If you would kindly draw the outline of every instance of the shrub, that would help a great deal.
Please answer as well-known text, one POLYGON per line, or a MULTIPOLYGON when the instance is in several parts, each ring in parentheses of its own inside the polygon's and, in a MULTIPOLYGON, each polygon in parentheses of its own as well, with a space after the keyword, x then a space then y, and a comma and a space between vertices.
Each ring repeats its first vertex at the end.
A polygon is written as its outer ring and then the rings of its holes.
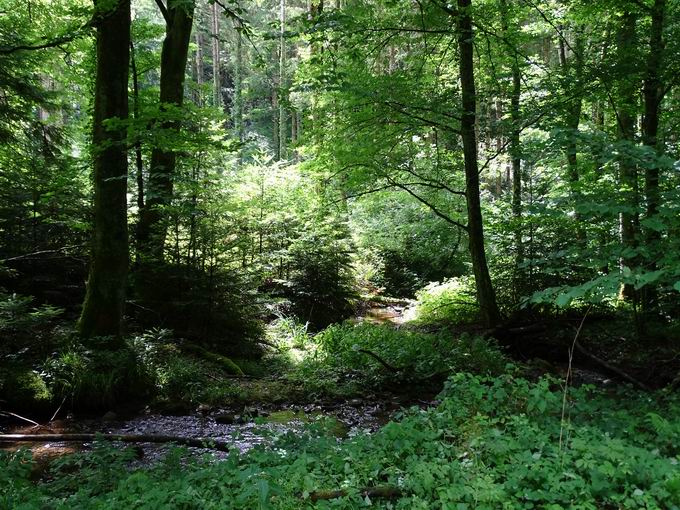
POLYGON ((43 376, 57 397, 66 397, 72 406, 80 409, 97 410, 109 409, 117 404, 143 401, 151 395, 152 384, 150 384, 151 377, 134 351, 127 346, 113 350, 106 348, 109 338, 90 339, 87 344, 74 343, 67 349, 49 358, 43 365, 43 376))
POLYGON ((298 380, 313 392, 324 393, 346 392, 353 393, 368 387, 377 389, 398 381, 424 382, 440 380, 450 373, 464 370, 484 374, 502 374, 506 369, 508 360, 495 345, 479 337, 468 335, 454 336, 445 330, 434 334, 394 328, 390 326, 365 323, 355 324, 346 323, 331 326, 314 337, 315 349, 311 355, 303 359, 292 376, 293 380, 298 380), (383 363, 367 352, 375 354, 383 363))
POLYGON ((473 322, 478 319, 479 309, 476 301, 473 277, 452 278, 440 283, 436 282, 431 283, 423 289, 416 293, 417 302, 416 307, 416 320, 421 324, 444 325, 455 325, 473 322))
POLYGON ((321 232, 312 232, 294 242, 289 251, 292 271, 287 283, 286 296, 292 303, 292 312, 303 322, 308 323, 317 330, 351 316, 354 311, 354 302, 357 296, 355 290, 349 248, 340 233, 328 232, 321 229, 321 232))

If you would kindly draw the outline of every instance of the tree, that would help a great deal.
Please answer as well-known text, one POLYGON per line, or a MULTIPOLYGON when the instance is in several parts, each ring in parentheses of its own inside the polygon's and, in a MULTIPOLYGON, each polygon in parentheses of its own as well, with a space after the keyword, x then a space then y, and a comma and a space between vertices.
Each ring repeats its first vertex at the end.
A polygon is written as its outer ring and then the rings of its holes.
POLYGON ((458 10, 456 14, 459 54, 459 68, 462 100, 461 131, 463 146, 465 174, 469 248, 475 279, 477 296, 483 320, 486 326, 496 326, 500 321, 500 315, 493 286, 490 277, 486 258, 480 198, 478 152, 475 129, 476 117, 476 97, 473 55, 474 51, 471 6, 471 0, 458 0, 458 10))
MULTIPOLYGON (((188 58, 188 51, 195 3, 178 0, 171 0, 166 8, 160 0, 158 4, 166 22, 166 32, 161 55, 160 104, 160 128, 170 134, 177 134, 180 129, 180 111, 183 105, 185 72, 188 58)), ((141 210, 137 233, 138 249, 144 257, 157 261, 162 261, 165 241, 165 228, 163 221, 162 208, 171 203, 173 192, 173 182, 177 158, 177 154, 173 147, 155 146, 152 152, 147 189, 147 196, 144 206, 141 210)))
POLYGON ((97 26, 96 57, 96 77, 94 97, 93 144, 94 176, 94 235, 87 289, 79 324, 79 331, 84 337, 99 336, 120 336, 125 300, 125 290, 128 266, 127 191, 127 175, 128 171, 125 122, 128 116, 128 82, 130 35, 130 0, 119 0, 114 3, 95 0, 95 18, 97 26))

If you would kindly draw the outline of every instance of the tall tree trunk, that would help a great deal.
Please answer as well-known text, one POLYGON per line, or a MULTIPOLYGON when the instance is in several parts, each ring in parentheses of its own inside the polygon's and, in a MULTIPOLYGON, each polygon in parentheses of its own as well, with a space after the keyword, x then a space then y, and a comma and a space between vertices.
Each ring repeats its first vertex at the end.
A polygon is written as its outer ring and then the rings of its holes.
MULTIPOLYGON (((637 99, 638 87, 635 57, 636 14, 628 9, 624 14, 617 36, 618 84, 617 90, 619 102, 617 114, 618 122, 618 138, 631 144, 635 143, 635 132, 637 113, 637 99)), ((637 178, 637 168, 625 153, 619 161, 620 182, 623 190, 624 202, 624 209, 620 215, 620 229, 621 241, 624 248, 635 249, 637 242, 637 233, 639 192, 637 178)), ((632 285, 624 285, 622 289, 622 296, 626 298, 633 298, 635 293, 632 285)), ((626 265, 626 261, 622 260, 622 265, 626 265)))
MULTIPOLYGON (((576 30, 574 41, 573 54, 568 59, 566 48, 566 42, 561 36, 559 42, 559 59, 565 79, 568 85, 566 91, 570 98, 566 105, 565 126, 568 132, 568 136, 565 147, 567 166, 567 177, 570 189, 571 199, 576 209, 580 199, 579 185, 580 177, 577 154, 578 153, 577 138, 582 110, 583 95, 583 35, 576 30)), ((586 234, 579 213, 574 212, 574 221, 577 239, 582 245, 586 240, 586 234)), ((567 33, 562 29, 563 34, 567 33)))
POLYGON ((220 53, 219 39, 220 33, 219 13, 217 3, 213 3, 211 7, 212 11, 211 21, 212 25, 212 52, 213 74, 213 106, 218 107, 222 106, 221 87, 221 76, 220 53))
MULTIPOLYGON (((510 143, 509 148, 512 171, 512 212, 516 225, 514 236, 514 240, 516 256, 516 270, 524 258, 524 246, 522 238, 522 187, 521 158, 522 152, 520 136, 521 124, 520 102, 521 98, 521 71, 517 56, 514 51, 510 51, 508 57, 511 62, 512 87, 510 95, 511 101, 510 109, 511 125, 509 139, 510 143)), ((502 26, 505 39, 511 39, 510 20, 510 12, 507 0, 501 0, 501 6, 502 26)), ((514 43, 510 40, 508 44, 514 43)))
MULTIPOLYGON (((643 88, 644 112, 642 123, 642 138, 643 144, 651 148, 656 156, 659 149, 658 138, 658 133, 660 109, 663 96, 663 84, 661 80, 662 59, 664 46, 663 35, 665 7, 666 0, 655 0, 651 12, 651 23, 649 49, 647 60, 647 66, 643 88)), ((648 167, 645 172, 645 191, 646 205, 645 218, 652 218, 657 214, 660 203, 660 193, 659 189, 660 171, 658 166, 655 164, 648 167)), ((656 229, 648 228, 645 236, 648 249, 653 250, 655 245, 660 239, 660 234, 656 229)), ((656 300, 656 290, 649 287, 645 289, 643 303, 645 308, 650 308, 656 300)), ((655 263, 650 269, 655 269, 655 263)))
POLYGON ((195 32, 195 42, 196 46, 195 59, 195 68, 197 89, 196 98, 196 102, 197 106, 203 106, 203 96, 204 74, 203 40, 203 35, 200 29, 201 23, 198 21, 195 32))
POLYGON ((80 334, 86 337, 99 336, 120 336, 125 302, 125 291, 128 267, 127 192, 127 165, 126 130, 124 126, 109 127, 105 125, 108 119, 128 119, 128 87, 130 39, 130 0, 119 0, 115 3, 94 0, 97 23, 96 57, 97 55, 94 107, 93 133, 94 185, 94 236, 86 295, 78 326, 80 334))
MULTIPOLYGON (((135 137, 134 146, 136 169, 137 199, 137 205, 140 212, 144 207, 144 187, 143 164, 142 146, 139 137, 135 137)), ((133 117, 137 125, 135 126, 139 129, 140 114, 139 101, 139 79, 135 55, 135 49, 132 40, 130 43, 130 57, 131 73, 133 84, 133 117)))
POLYGON ((286 75, 285 71, 286 59, 285 28, 286 24, 286 0, 280 0, 279 13, 280 30, 279 39, 279 85, 278 96, 279 94, 278 105, 279 109, 278 114, 278 125, 279 133, 278 138, 279 144, 279 148, 278 152, 281 159, 285 158, 286 154, 287 126, 285 103, 283 96, 286 85, 286 75))
MULTIPOLYGON (((147 187, 148 191, 145 206, 140 215, 137 235, 138 247, 143 257, 156 261, 162 261, 167 228, 163 223, 162 208, 171 203, 173 192, 173 182, 176 164, 176 152, 170 147, 155 147, 152 152, 147 187)), ((160 98, 161 112, 167 111, 172 116, 177 116, 176 110, 183 106, 185 73, 188 57, 188 50, 193 18, 194 3, 180 0, 170 0, 167 9, 167 18, 166 35, 163 43, 161 57, 160 98)), ((177 133, 180 128, 179 118, 164 119, 160 124, 161 129, 177 133)))
POLYGON ((475 131, 476 111, 476 93, 474 76, 472 19, 471 10, 471 0, 458 0, 457 26, 459 51, 460 55, 459 66, 462 100, 461 133, 463 142, 468 224, 469 247, 475 278, 477 296, 484 324, 490 327, 497 325, 501 319, 493 286, 490 277, 485 253, 482 215, 481 211, 477 143, 475 131))
MULTIPOLYGON (((233 107, 234 127, 236 136, 239 142, 243 143, 245 139, 243 104, 243 60, 242 35, 240 27, 235 24, 235 28, 237 32, 236 37, 236 49, 234 85, 234 102, 233 107)), ((239 159, 242 159, 242 149, 239 149, 239 159)))

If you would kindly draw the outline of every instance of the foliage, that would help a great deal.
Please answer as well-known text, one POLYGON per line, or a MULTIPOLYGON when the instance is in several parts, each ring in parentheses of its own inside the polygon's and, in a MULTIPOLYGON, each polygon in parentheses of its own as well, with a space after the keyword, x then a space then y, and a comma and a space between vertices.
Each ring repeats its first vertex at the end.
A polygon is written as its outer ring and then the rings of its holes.
POLYGON ((431 283, 419 291, 416 296, 416 321, 421 324, 452 325, 464 324, 475 321, 478 316, 478 307, 474 293, 474 284, 470 277, 451 278, 441 283, 435 282, 431 283))
POLYGON ((349 249, 342 226, 327 222, 316 222, 302 237, 294 241, 289 251, 291 274, 286 285, 285 295, 290 299, 293 313, 302 321, 310 323, 314 328, 319 329, 350 316, 353 311, 353 301, 356 297, 349 249))
POLYGON ((86 343, 74 342, 58 353, 45 361, 42 367, 42 376, 53 391, 57 400, 61 397, 68 400, 71 407, 90 410, 106 410, 124 402, 129 404, 142 402, 151 395, 150 377, 133 350, 126 347, 111 348, 111 338, 93 338, 86 343))
POLYGON ((304 358, 289 377, 293 380, 304 384, 306 390, 314 394, 360 394, 368 387, 377 390, 395 385, 412 384, 420 388, 457 371, 468 370, 483 374, 502 374, 509 362, 495 345, 478 337, 463 335, 457 338, 445 331, 432 334, 367 323, 353 324, 347 323, 331 326, 313 338, 314 350, 304 358), (387 368, 365 350, 375 354, 392 368, 387 368))
POLYGON ((100 508, 179 506, 187 508, 358 508, 366 506, 381 508, 562 508, 576 505, 580 508, 673 508, 680 503, 680 472, 677 447, 680 406, 674 394, 641 394, 625 388, 613 394, 589 387, 572 389, 567 400, 568 421, 562 420, 562 393, 553 380, 544 379, 534 383, 512 377, 489 378, 459 374, 450 379, 439 406, 425 410, 414 409, 373 435, 360 434, 342 442, 326 435, 322 425, 310 425, 304 433, 289 433, 277 438, 271 447, 259 446, 242 456, 235 452, 219 463, 209 459, 182 460, 178 451, 154 467, 129 470, 124 467, 129 457, 98 448, 93 456, 82 454, 67 463, 83 467, 81 471, 57 470, 55 480, 33 485, 26 482, 28 471, 23 454, 2 454, 4 501, 14 507, 32 508, 46 505, 73 508, 100 508), (360 496, 361 487, 390 486, 399 488, 404 494, 393 502, 360 496), (312 491, 345 488, 347 495, 334 501, 313 503, 309 500, 312 491))

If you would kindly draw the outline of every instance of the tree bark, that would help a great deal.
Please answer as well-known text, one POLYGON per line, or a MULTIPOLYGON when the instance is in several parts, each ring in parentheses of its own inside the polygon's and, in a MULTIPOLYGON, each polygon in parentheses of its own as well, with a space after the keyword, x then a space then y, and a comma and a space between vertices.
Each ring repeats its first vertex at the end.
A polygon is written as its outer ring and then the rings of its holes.
MULTIPOLYGON (((649 49, 647 60, 647 66, 643 89, 644 113, 642 121, 642 138, 643 144, 651 148, 656 159, 659 150, 658 137, 659 120, 661 103, 663 98, 663 84, 661 78, 662 63, 664 46, 663 34, 665 7, 666 0, 655 0, 651 12, 651 23, 649 49)), ((659 188, 660 170, 657 164, 653 164, 645 170, 645 190, 646 206, 645 217, 651 219, 657 214, 660 203, 660 192, 659 188)), ((660 239, 660 234, 656 229, 648 228, 645 237, 648 248, 653 251, 655 245, 660 239)), ((656 300, 656 290, 647 286, 644 292, 643 305, 646 309, 651 308, 656 300)), ((654 270, 657 266, 653 261, 650 270, 654 270)))
MULTIPOLYGON (((180 0, 170 0, 167 9, 168 21, 161 56, 160 99, 161 113, 169 112, 172 118, 161 120, 160 125, 161 129, 171 133, 179 132, 181 123, 177 116, 177 109, 183 106, 185 73, 188 57, 188 50, 193 18, 194 3, 180 0)), ((162 208, 172 203, 173 185, 177 154, 171 147, 155 147, 152 152, 145 207, 141 212, 137 231, 138 249, 146 260, 162 261, 167 227, 163 223, 162 208)))
MULTIPOLYGON (((516 256, 516 270, 524 258, 524 249, 522 237, 522 189, 521 158, 522 152, 520 136, 521 124, 520 102, 521 98, 521 71, 517 56, 513 50, 508 56, 511 62, 512 89, 510 95, 511 100, 510 111, 511 121, 509 150, 510 154, 512 171, 512 212, 516 225, 514 236, 514 240, 516 256)), ((501 0, 502 29, 506 39, 511 39, 510 20, 510 12, 507 0, 501 0)))
POLYGON ((130 0, 120 0, 113 4, 99 0, 93 0, 98 20, 96 50, 97 55, 93 126, 94 194, 94 235, 87 289, 78 326, 80 334, 85 337, 100 336, 121 336, 128 265, 127 194, 127 172, 126 125, 105 126, 106 122, 113 119, 124 121, 128 118, 128 87, 130 39, 130 0), (110 7, 104 12, 103 3, 110 7))
POLYGON ((474 76, 472 19, 471 10, 471 0, 457 0, 458 8, 457 18, 458 42, 460 56, 459 67, 462 99, 461 132, 463 143, 468 223, 469 247, 475 279, 477 296, 484 324, 488 327, 492 327, 499 323, 501 319, 493 286, 490 277, 485 252, 482 215, 481 211, 477 143, 475 131, 476 113, 476 93, 474 76))
POLYGON ((213 105, 216 107, 221 107, 222 103, 221 92, 221 76, 220 55, 219 38, 220 32, 219 13, 217 3, 213 3, 211 7, 212 11, 211 21, 212 25, 212 52, 213 74, 213 105))
MULTIPOLYGON (((136 169, 137 199, 137 205, 140 212, 144 207, 144 187, 143 164, 142 146, 139 137, 135 137, 134 146, 136 169)), ((131 40, 130 47, 130 55, 131 73, 133 84, 133 117, 137 124, 137 129, 139 129, 140 112, 139 107, 139 78, 136 64, 135 51, 134 45, 131 40)))
POLYGON ((279 136, 278 134, 279 147, 278 151, 280 160, 286 157, 287 124, 284 96, 283 95, 286 84, 286 77, 285 73, 286 57, 285 31, 286 21, 286 0, 280 0, 279 13, 280 30, 279 39, 279 89, 277 93, 279 95, 278 104, 279 109, 278 114, 278 122, 279 136))
MULTIPOLYGON (((637 72, 635 60, 636 30, 637 17, 633 11, 627 10, 624 14, 617 36, 618 86, 619 105, 617 114, 618 122, 618 138, 631 144, 635 143, 635 132, 637 113, 637 99, 638 85, 636 76, 637 72)), ((619 162, 619 178, 623 190, 624 208, 620 215, 620 231, 621 241, 624 248, 635 249, 637 243, 638 205, 638 195, 637 168, 624 153, 619 162)), ((635 293, 632 285, 628 284, 622 287, 622 297, 632 299, 635 293)), ((631 264, 624 259, 621 265, 631 264)))
MULTIPOLYGON (((566 81, 568 85, 566 92, 571 97, 566 106, 565 126, 568 132, 568 137, 565 148, 567 167, 567 177, 569 184, 571 199, 575 210, 580 200, 579 184, 580 178, 577 153, 578 153, 577 138, 582 110, 583 94, 583 35, 577 31, 574 38, 574 52, 570 59, 567 56, 565 39, 560 38, 559 45, 560 64, 566 81)), ((586 242, 586 234, 579 213, 574 211, 574 222, 577 240, 582 244, 586 242)))

